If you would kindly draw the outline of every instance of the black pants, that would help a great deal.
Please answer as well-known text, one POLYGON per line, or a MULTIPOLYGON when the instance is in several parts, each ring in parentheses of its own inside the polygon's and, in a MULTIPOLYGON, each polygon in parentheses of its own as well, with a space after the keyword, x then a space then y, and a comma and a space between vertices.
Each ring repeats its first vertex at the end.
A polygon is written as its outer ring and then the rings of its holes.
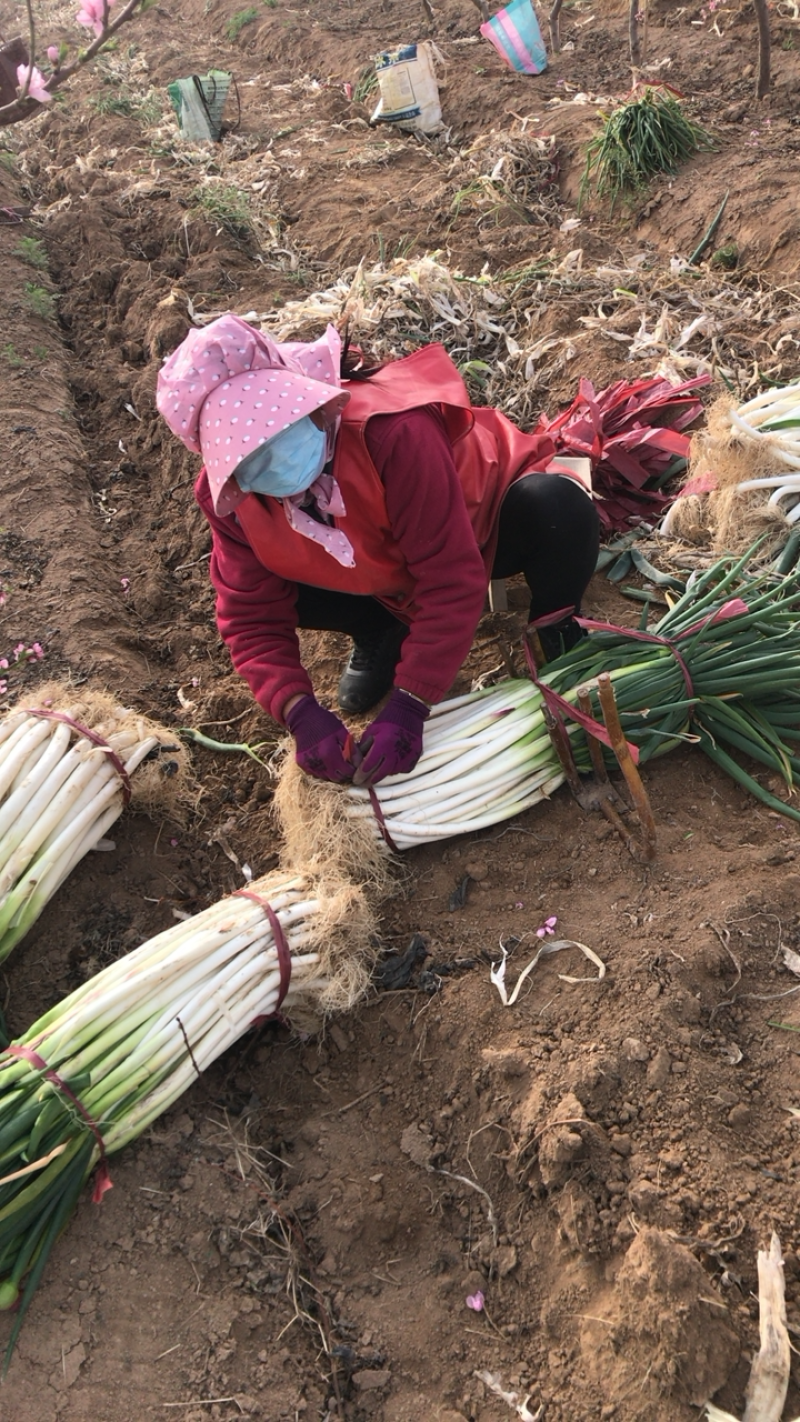
MULTIPOLYGON (((523 573, 531 593, 530 620, 565 607, 576 611, 596 565, 599 545, 599 522, 593 503, 575 481, 567 477, 533 473, 518 480, 509 488, 500 510, 498 545, 491 577, 499 579, 523 573)), ((381 603, 369 596, 352 595, 299 584, 297 603, 300 628, 346 632, 356 641, 372 638, 399 621, 381 603)))

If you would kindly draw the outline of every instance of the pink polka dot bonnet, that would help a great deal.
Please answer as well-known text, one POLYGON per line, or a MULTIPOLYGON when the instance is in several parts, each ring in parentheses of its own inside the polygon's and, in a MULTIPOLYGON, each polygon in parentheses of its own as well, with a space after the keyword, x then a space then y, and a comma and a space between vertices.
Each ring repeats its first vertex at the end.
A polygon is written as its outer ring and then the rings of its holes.
POLYGON ((350 397, 341 389, 339 367, 341 344, 338 332, 330 325, 322 338, 312 343, 278 343, 230 312, 203 328, 193 329, 165 362, 158 376, 156 404, 169 427, 189 449, 203 454, 215 509, 221 516, 230 513, 245 496, 231 477, 237 465, 253 450, 307 415, 328 405, 337 414, 350 397))

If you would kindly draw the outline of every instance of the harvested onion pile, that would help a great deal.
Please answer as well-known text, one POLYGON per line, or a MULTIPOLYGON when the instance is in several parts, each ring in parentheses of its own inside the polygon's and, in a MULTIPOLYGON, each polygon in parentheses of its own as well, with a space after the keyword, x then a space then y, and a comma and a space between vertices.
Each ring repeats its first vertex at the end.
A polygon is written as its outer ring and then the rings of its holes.
POLYGON ((367 984, 371 921, 361 893, 350 885, 319 886, 302 876, 274 873, 152 939, 96 976, 43 1016, 24 1036, 0 1054, 0 1307, 11 1308, 23 1293, 8 1347, 9 1356, 52 1245, 66 1225, 90 1171, 99 1160, 95 1199, 110 1185, 105 1158, 138 1136, 187 1089, 202 1071, 252 1026, 284 1006, 294 1012, 305 1004, 318 1012, 351 1004, 367 984))
POLYGON ((643 762, 685 743, 698 743, 708 756, 768 807, 800 821, 800 810, 775 796, 733 758, 740 751, 778 773, 790 789, 800 774, 800 758, 793 747, 800 737, 800 584, 797 578, 747 573, 748 558, 720 560, 699 576, 659 623, 647 632, 617 628, 598 630, 547 667, 538 685, 519 679, 435 706, 425 727, 423 755, 411 775, 389 777, 371 791, 350 786, 345 790, 348 820, 358 819, 399 849, 489 827, 545 799, 565 778, 545 724, 543 701, 548 688, 559 695, 578 770, 591 771, 585 732, 570 716, 583 686, 589 691, 594 717, 600 720, 597 677, 610 674, 625 735, 643 762))
POLYGON ((172 770, 178 772, 186 756, 168 731, 96 694, 61 702, 62 709, 56 709, 51 688, 43 706, 12 711, 0 725, 0 961, 4 960, 29 929, 73 868, 100 840, 121 813, 131 794, 130 776, 153 754, 165 750, 172 770))
POLYGON ((632 96, 609 114, 602 114, 603 126, 587 147, 585 168, 581 180, 580 201, 587 195, 593 183, 598 197, 610 196, 612 209, 619 198, 635 193, 660 173, 675 174, 681 164, 697 153, 714 147, 710 134, 687 118, 679 99, 665 85, 655 84, 635 88, 632 96))

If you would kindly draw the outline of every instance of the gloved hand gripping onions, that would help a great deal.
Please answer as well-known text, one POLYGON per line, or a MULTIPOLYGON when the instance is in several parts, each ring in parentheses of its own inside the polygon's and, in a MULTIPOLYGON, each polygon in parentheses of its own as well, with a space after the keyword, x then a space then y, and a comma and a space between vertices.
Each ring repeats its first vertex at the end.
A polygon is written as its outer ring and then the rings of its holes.
POLYGON ((275 872, 155 937, 84 984, 0 1054, 0 1307, 11 1308, 23 1292, 5 1356, 8 1361, 51 1247, 67 1223, 89 1173, 99 1162, 93 1198, 99 1200, 110 1183, 106 1158, 137 1137, 189 1087, 197 1076, 252 1026, 283 1008, 295 1018, 304 1011, 319 1014, 353 1005, 368 984, 373 923, 362 891, 342 881, 314 882, 306 876, 275 872))
POLYGON ((412 773, 390 777, 370 789, 348 786, 337 789, 306 783, 287 762, 276 800, 291 863, 319 850, 320 837, 333 835, 335 814, 352 859, 366 842, 400 849, 484 828, 517 814, 549 796, 565 778, 544 722, 544 700, 565 722, 579 771, 591 771, 586 735, 577 718, 578 690, 586 686, 601 726, 596 677, 610 674, 626 738, 641 763, 682 744, 699 744, 706 754, 769 807, 800 821, 800 810, 771 794, 732 757, 739 750, 779 773, 791 790, 800 762, 791 743, 800 740, 800 580, 748 569, 749 555, 739 560, 724 559, 709 567, 650 631, 589 625, 589 635, 569 652, 548 664, 537 681, 514 680, 434 706, 425 727, 423 753, 412 773))
POLYGON ((101 839, 131 799, 144 810, 167 805, 175 815, 185 790, 187 755, 172 733, 133 711, 122 708, 104 693, 77 691, 65 686, 50 685, 40 688, 30 706, 13 709, 0 724, 0 961, 4 960, 29 929, 73 868, 101 839))

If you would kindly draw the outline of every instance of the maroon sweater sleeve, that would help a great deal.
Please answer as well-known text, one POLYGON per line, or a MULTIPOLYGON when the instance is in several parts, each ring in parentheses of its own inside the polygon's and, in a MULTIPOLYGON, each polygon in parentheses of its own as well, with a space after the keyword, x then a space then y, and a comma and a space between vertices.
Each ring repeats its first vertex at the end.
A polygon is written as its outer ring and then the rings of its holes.
MULTIPOLYGON (((432 406, 401 414, 375 416, 368 422, 366 438, 370 455, 383 482, 391 525, 416 583, 414 617, 395 676, 395 685, 433 704, 444 698, 467 654, 484 605, 487 576, 465 506, 443 418, 432 406)), ((261 565, 233 514, 221 518, 214 511, 205 471, 195 485, 195 495, 212 529, 211 577, 216 593, 216 622, 237 670, 247 681, 257 701, 277 720, 282 721, 282 708, 291 695, 312 693, 311 681, 301 663, 297 635, 296 584, 269 572, 261 565)))
POLYGON ((216 617, 219 630, 229 649, 235 669, 247 681, 256 700, 277 721, 282 722, 282 707, 295 694, 314 694, 311 681, 301 662, 297 636, 296 585, 268 571, 256 557, 234 515, 220 517, 214 512, 207 476, 203 470, 195 486, 195 496, 211 527, 212 547, 210 574, 216 593, 216 617))
POLYGON ((377 415, 367 423, 366 444, 383 482, 392 529, 416 583, 414 598, 417 609, 395 675, 395 685, 433 704, 444 699, 470 648, 485 601, 487 580, 483 559, 473 533, 442 415, 431 406, 398 415, 377 415))

